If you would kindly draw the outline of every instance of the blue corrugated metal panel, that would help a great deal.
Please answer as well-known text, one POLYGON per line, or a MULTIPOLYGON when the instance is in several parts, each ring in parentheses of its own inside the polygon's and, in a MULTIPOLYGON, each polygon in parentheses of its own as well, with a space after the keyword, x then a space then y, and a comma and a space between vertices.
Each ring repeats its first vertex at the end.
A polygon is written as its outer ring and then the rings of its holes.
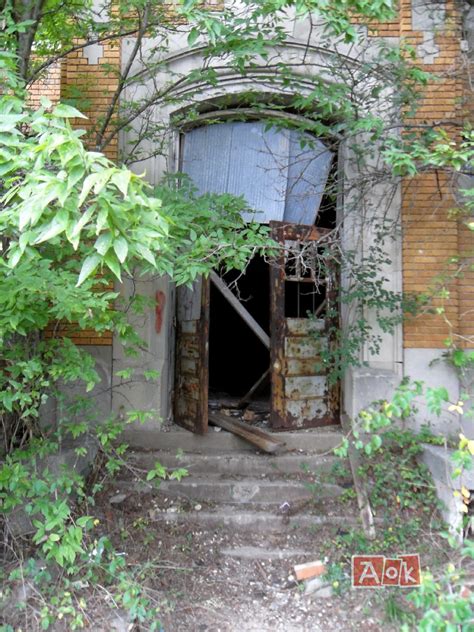
POLYGON ((267 223, 272 220, 282 221, 284 214, 288 172, 289 139, 274 130, 264 131, 264 124, 259 122, 232 124, 232 143, 227 191, 232 194, 243 195, 251 208, 258 212, 253 218, 262 223, 267 223))
POLYGON ((290 138, 289 173, 284 217, 284 221, 300 224, 314 224, 317 212, 320 206, 322 197, 327 181, 333 157, 333 153, 328 150, 322 142, 307 135, 303 135, 292 130, 290 138), (305 140, 310 143, 301 149, 301 139, 305 140))
POLYGON ((200 195, 209 192, 216 193, 227 193, 227 180, 230 167, 230 156, 232 137, 232 129, 226 124, 199 127, 186 134, 185 139, 182 166, 182 171, 188 174, 196 186, 200 195))
POLYGON ((273 220, 313 224, 315 219, 329 171, 332 155, 319 140, 311 139, 312 146, 301 150, 299 141, 300 137, 296 132, 269 130, 265 131, 265 124, 260 122, 237 122, 216 124, 195 129, 186 134, 184 148, 182 170, 192 178, 199 192, 229 193, 244 196, 250 208, 256 210, 256 215, 248 214, 245 219, 253 217, 263 224, 273 220))

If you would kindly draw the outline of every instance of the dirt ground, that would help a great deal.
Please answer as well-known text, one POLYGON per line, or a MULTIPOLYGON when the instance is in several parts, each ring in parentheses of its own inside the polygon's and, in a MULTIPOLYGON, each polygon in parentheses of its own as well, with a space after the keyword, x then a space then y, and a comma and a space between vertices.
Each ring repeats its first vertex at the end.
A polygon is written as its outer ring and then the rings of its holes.
MULTIPOLYGON (((294 581, 293 564, 322 559, 329 564, 340 557, 333 542, 339 533, 344 533, 344 525, 319 527, 310 532, 289 526, 279 534, 237 533, 225 527, 208 529, 191 522, 181 523, 154 520, 157 505, 165 512, 172 513, 183 510, 179 502, 155 495, 128 496, 121 502, 111 505, 108 499, 113 498, 114 489, 104 490, 97 510, 104 530, 108 533, 118 550, 123 552, 130 567, 148 567, 146 585, 161 608, 161 622, 164 632, 230 632, 245 631, 306 632, 360 630, 389 632, 400 628, 386 620, 384 603, 387 589, 361 590, 350 589, 350 564, 343 565, 345 578, 327 578, 331 588, 321 592, 305 594, 305 585, 294 581), (252 559, 253 547, 269 550, 268 558, 252 559), (270 559, 274 552, 292 550, 286 559, 270 559), (237 552, 250 557, 233 557, 237 552)), ((102 622, 97 619, 90 629, 105 632, 147 629, 127 625, 126 615, 102 622)))
MULTIPOLYGON (((189 510, 213 511, 213 506, 198 505, 194 502, 168 498, 164 491, 140 492, 119 488, 111 482, 99 494, 91 511, 98 520, 92 538, 109 537, 120 557, 126 560, 127 570, 144 586, 152 608, 159 607, 160 632, 296 632, 395 631, 401 628, 400 620, 391 619, 386 598, 399 601, 401 588, 352 589, 350 583, 350 554, 364 552, 364 540, 348 521, 358 516, 355 500, 341 502, 336 499, 302 509, 306 515, 346 515, 348 522, 303 529, 298 527, 298 516, 293 516, 289 524, 282 515, 275 514, 273 519, 279 523, 276 533, 238 532, 226 526, 205 527, 193 521, 189 510), (323 559, 328 570, 318 590, 308 591, 307 583, 295 581, 293 568, 296 564, 323 559)), ((117 587, 80 585, 74 588, 75 608, 84 600, 82 611, 87 632, 149 632, 151 625, 129 620, 129 615, 115 603, 117 587)), ((425 527, 408 537, 402 549, 398 540, 390 550, 391 526, 379 527, 382 542, 376 552, 386 555, 419 552, 423 568, 433 568, 441 562, 446 563, 446 545, 432 529, 428 521, 425 527)), ((30 606, 17 616, 5 616, 4 621, 13 627, 3 627, 0 613, 0 630, 11 632, 35 632, 41 629, 41 606, 31 586, 26 597, 30 606)), ((54 632, 69 632, 73 629, 65 618, 54 622, 48 629, 54 632)), ((23 598, 24 586, 19 585, 10 602, 23 598)), ((403 601, 404 610, 412 607, 403 601)))

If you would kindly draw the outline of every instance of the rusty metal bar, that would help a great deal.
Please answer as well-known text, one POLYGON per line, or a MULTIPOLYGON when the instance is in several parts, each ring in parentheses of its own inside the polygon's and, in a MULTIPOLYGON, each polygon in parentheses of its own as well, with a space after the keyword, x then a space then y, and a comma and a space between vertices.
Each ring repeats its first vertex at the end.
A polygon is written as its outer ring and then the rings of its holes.
POLYGON ((240 408, 250 401, 250 400, 255 393, 262 385, 269 376, 270 374, 270 368, 268 368, 249 390, 239 401, 237 407, 240 408))

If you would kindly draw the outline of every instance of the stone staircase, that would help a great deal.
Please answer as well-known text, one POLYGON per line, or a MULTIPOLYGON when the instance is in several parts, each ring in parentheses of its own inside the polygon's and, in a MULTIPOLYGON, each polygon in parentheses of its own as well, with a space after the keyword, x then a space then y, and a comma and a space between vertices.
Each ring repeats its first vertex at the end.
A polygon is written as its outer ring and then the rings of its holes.
POLYGON ((179 430, 142 437, 143 447, 148 444, 148 449, 136 449, 131 454, 132 465, 143 470, 151 470, 157 461, 169 468, 185 468, 189 475, 179 480, 164 480, 158 488, 133 479, 117 481, 119 488, 128 493, 147 492, 153 495, 153 507, 150 511, 151 519, 168 522, 193 522, 209 528, 222 526, 244 531, 283 533, 294 527, 310 529, 318 525, 358 523, 358 515, 344 515, 343 505, 336 500, 352 482, 349 474, 335 477, 334 472, 335 465, 339 470, 344 462, 332 454, 332 449, 340 443, 341 435, 337 427, 298 432, 278 433, 278 438, 285 441, 288 451, 279 455, 269 455, 258 452, 249 444, 230 433, 210 428, 208 434, 203 437, 179 430))

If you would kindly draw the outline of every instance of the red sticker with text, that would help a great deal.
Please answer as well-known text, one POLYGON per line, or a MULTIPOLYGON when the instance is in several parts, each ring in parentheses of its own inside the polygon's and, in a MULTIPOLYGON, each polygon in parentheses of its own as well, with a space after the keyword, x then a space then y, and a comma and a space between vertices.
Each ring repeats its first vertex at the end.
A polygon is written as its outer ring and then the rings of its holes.
POLYGON ((390 586, 409 587, 414 587, 421 584, 420 558, 418 554, 405 554, 400 555, 396 558, 387 558, 382 555, 356 555, 352 556, 352 585, 357 588, 390 586))

